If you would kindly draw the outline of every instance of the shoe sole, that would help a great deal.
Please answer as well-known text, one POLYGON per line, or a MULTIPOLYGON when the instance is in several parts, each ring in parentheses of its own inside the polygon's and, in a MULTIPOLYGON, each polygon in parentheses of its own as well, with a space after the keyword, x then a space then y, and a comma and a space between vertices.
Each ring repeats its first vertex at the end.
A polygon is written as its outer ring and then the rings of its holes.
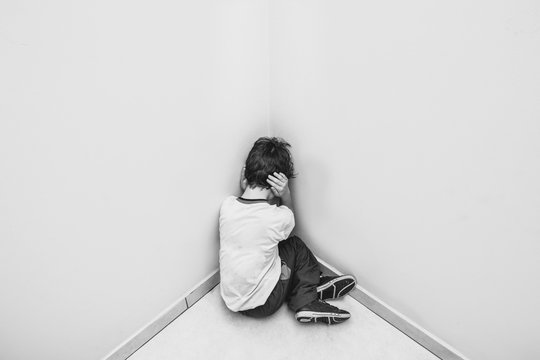
POLYGON ((336 278, 318 287, 317 286, 317 291, 319 298, 323 300, 330 299, 335 299, 344 296, 354 288, 356 284, 356 280, 353 276, 349 275, 344 275, 336 278), (338 291, 338 283, 342 281, 346 281, 347 280, 352 280, 352 282, 346 285, 338 291))
POLYGON ((305 311, 299 311, 295 316, 298 321, 302 323, 324 323, 330 325, 338 324, 344 322, 352 316, 346 312, 346 314, 334 313, 323 312, 305 311))

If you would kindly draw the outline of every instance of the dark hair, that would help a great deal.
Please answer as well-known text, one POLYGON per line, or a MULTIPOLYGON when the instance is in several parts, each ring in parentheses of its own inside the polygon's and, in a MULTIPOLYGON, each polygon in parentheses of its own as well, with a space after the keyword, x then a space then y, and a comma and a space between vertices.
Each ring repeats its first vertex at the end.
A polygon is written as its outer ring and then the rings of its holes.
POLYGON ((249 186, 257 186, 265 188, 270 187, 266 180, 270 174, 277 172, 281 172, 290 179, 294 177, 294 167, 291 154, 288 148, 292 146, 281 138, 273 137, 260 137, 254 144, 248 155, 245 165, 245 177, 249 186))

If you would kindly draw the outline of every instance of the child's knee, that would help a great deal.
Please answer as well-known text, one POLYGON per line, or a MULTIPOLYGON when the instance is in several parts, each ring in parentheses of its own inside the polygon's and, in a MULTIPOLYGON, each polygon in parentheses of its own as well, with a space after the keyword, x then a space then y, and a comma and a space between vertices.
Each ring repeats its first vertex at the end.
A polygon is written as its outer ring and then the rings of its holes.
POLYGON ((291 241, 291 245, 296 248, 306 248, 307 246, 301 238, 295 235, 289 237, 288 241, 291 241))
POLYGON ((303 242, 301 238, 295 235, 293 235, 289 237, 286 241, 291 241, 293 243, 302 243, 303 245, 303 242))

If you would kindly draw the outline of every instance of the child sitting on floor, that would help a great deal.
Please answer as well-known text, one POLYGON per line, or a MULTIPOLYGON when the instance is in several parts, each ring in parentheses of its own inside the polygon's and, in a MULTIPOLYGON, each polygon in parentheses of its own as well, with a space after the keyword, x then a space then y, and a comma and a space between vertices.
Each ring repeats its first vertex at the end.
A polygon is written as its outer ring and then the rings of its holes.
POLYGON ((295 312, 295 317, 300 323, 320 322, 328 324, 340 323, 350 318, 350 313, 326 303, 324 299, 335 299, 348 293, 355 285, 355 278, 349 275, 337 276, 322 276, 317 259, 299 237, 290 235, 295 225, 292 200, 288 182, 294 175, 294 167, 289 149, 290 145, 282 139, 265 137, 257 139, 249 153, 241 177, 241 188, 243 192, 241 197, 229 196, 221 204, 219 219, 220 247, 219 257, 221 281, 221 295, 225 303, 230 310, 254 317, 263 317, 271 315, 279 309, 283 302, 287 301, 289 308, 295 312))

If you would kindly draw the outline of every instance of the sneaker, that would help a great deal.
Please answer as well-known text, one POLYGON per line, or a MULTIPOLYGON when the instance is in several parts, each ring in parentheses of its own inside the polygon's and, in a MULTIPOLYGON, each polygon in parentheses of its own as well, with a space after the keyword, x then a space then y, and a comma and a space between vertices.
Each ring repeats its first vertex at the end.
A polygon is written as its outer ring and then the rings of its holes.
POLYGON ((353 289, 356 285, 356 281, 354 277, 350 275, 344 275, 340 276, 321 276, 319 285, 317 288, 318 297, 322 300, 331 299, 335 299, 343 296, 353 289))
POLYGON ((295 319, 302 323, 324 323, 331 325, 341 323, 350 318, 350 313, 329 304, 324 301, 318 299, 296 311, 295 319))

